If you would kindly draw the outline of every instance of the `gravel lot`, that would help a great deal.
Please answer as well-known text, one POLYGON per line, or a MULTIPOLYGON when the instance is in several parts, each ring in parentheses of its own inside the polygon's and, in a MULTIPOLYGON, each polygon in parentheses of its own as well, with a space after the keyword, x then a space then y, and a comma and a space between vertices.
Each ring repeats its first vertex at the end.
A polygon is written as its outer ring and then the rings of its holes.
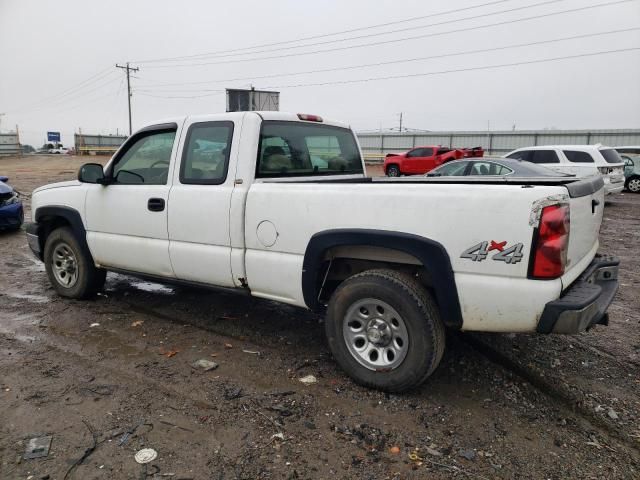
MULTIPOLYGON (((601 241, 602 251, 621 257, 620 290, 610 310, 611 324, 577 336, 477 335, 450 333, 442 365, 420 390, 399 397, 357 387, 336 367, 324 343, 321 318, 302 310, 262 300, 154 284, 121 275, 109 274, 105 293, 92 301, 71 301, 57 297, 49 285, 42 264, 31 255, 22 232, 0 234, 0 479, 131 479, 383 478, 640 479, 640 195, 622 194, 607 203, 601 241), (28 439, 43 435, 54 437, 48 457, 22 460, 28 439), (145 446, 157 450, 158 458, 146 466, 135 463, 134 454, 145 446), (216 370, 204 372, 190 365, 199 358, 218 362, 216 370), (299 379, 314 374, 318 383, 305 386, 299 379)), ((97 158, 26 156, 22 158, 0 158, 0 174, 7 175, 16 189, 27 194, 41 184, 74 178, 80 164, 97 158)))

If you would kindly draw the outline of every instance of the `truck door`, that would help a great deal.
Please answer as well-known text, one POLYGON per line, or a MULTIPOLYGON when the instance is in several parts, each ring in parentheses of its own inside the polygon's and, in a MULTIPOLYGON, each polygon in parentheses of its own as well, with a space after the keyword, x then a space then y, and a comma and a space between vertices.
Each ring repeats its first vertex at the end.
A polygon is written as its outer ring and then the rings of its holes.
POLYGON ((169 180, 171 168, 174 164, 177 125, 173 123, 150 127, 137 132, 118 152, 104 173, 113 180, 107 185, 92 184, 88 186, 85 207, 85 214, 87 230, 87 241, 95 261, 100 265, 136 272, 167 277, 174 276, 169 259, 167 227, 167 204, 170 187, 169 180))
POLYGON ((403 173, 414 174, 420 173, 421 165, 423 158, 423 148, 417 148, 408 152, 403 163, 403 173))
POLYGON ((237 155, 237 142, 234 138, 235 122, 230 120, 210 121, 187 120, 181 142, 180 155, 173 176, 173 185, 169 194, 168 232, 169 238, 169 255, 175 275, 178 279, 221 286, 233 286, 231 266, 230 213, 231 198, 234 187, 235 172, 229 172, 230 159, 237 155))
POLYGON ((421 155, 419 166, 419 171, 415 173, 426 173, 440 165, 436 161, 436 157, 437 151, 433 148, 423 148, 422 157, 421 155))

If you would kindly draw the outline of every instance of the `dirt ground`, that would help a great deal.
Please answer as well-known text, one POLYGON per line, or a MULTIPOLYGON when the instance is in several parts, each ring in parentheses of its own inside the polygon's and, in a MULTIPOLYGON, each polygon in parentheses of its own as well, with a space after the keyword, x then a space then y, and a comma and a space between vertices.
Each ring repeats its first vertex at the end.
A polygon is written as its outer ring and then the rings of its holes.
MULTIPOLYGON (((358 387, 335 365, 324 342, 322 318, 305 311, 263 300, 155 284, 109 273, 105 292, 92 301, 71 301, 57 297, 49 285, 43 265, 30 254, 23 232, 0 234, 0 464, 0 479, 303 479, 307 478, 374 479, 462 478, 477 479, 640 479, 640 195, 615 195, 606 205, 601 250, 621 257, 620 290, 610 310, 611 323, 577 336, 481 335, 449 333, 444 360, 433 376, 417 391, 402 395, 388 395, 358 387), (45 458, 22 459, 29 438, 52 435, 51 449, 45 458), (142 448, 154 448, 159 456, 145 467, 136 463, 133 455, 142 448), (217 361, 219 368, 204 373, 190 365, 199 358, 217 361), (318 382, 307 386, 298 379, 313 374, 318 382)), ((24 194, 29 217, 28 193, 41 184, 74 178, 79 165, 93 158, 27 156, 22 158, 0 158, 0 174, 9 176, 14 187, 24 194)))

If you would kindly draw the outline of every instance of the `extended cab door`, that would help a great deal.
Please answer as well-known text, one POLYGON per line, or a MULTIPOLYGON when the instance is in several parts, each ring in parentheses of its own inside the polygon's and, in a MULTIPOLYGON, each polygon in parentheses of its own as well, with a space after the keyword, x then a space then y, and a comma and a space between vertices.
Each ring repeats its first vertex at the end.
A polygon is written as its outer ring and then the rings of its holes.
POLYGON ((232 167, 236 164, 229 159, 237 157, 237 146, 242 116, 230 121, 226 114, 223 120, 215 121, 206 120, 188 119, 184 126, 180 152, 179 167, 175 169, 173 185, 169 197, 169 212, 168 223, 170 260, 177 278, 190 281, 220 286, 234 287, 231 266, 230 210, 235 177, 232 167))
POLYGON ((88 245, 97 264, 129 271, 167 277, 174 276, 169 259, 167 225, 167 204, 170 187, 169 180, 174 156, 177 125, 172 123, 145 128, 133 135, 117 153, 106 169, 105 176, 109 183, 104 185, 94 184, 88 185, 85 208, 88 245))

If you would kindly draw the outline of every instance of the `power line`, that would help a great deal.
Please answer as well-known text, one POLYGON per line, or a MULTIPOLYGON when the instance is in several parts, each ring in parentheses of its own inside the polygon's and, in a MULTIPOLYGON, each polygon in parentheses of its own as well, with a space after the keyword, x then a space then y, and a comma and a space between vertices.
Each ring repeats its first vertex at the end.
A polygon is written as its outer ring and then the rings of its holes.
MULTIPOLYGON (((205 81, 148 85, 146 87, 151 89, 152 93, 163 92, 169 93, 188 92, 201 92, 208 91, 207 89, 177 90, 158 90, 155 86, 175 86, 209 84, 224 83, 236 81, 265 79, 272 78, 322 73, 357 69, 382 66, 428 60, 473 54, 482 53, 547 44, 579 39, 622 33, 640 30, 640 26, 622 29, 564 37, 546 40, 479 49, 404 59, 373 63, 313 70, 298 72, 281 73, 258 76, 246 77, 240 77, 205 81)), ((144 85, 141 85, 142 89, 136 91, 149 92, 150 90, 146 90, 144 85)))
POLYGON ((113 72, 108 69, 104 69, 76 84, 71 87, 69 87, 56 94, 45 97, 35 102, 28 104, 23 107, 14 109, 9 113, 15 113, 28 110, 33 106, 36 106, 51 99, 58 100, 62 98, 67 97, 101 80, 113 72))
MULTIPOLYGON (((61 105, 65 105, 70 100, 75 100, 95 91, 105 87, 112 83, 113 79, 109 78, 106 82, 99 83, 89 90, 83 90, 83 89, 103 80, 110 76, 108 75, 102 75, 102 76, 87 84, 81 88, 69 93, 65 96, 61 96, 51 102, 32 108, 26 108, 19 110, 15 110, 12 112, 17 113, 28 112, 32 113, 59 107, 61 105)), ((115 72, 109 72, 109 74, 113 74, 115 72)))
POLYGON ((365 82, 417 77, 474 71, 494 69, 508 67, 534 64, 594 56, 640 50, 640 47, 632 47, 628 48, 588 53, 564 56, 542 59, 502 64, 447 70, 421 73, 359 79, 301 84, 270 86, 264 87, 265 89, 286 88, 294 88, 314 86, 321 86, 341 84, 361 83, 365 82))
POLYGON ((101 101, 107 98, 112 98, 118 91, 112 90, 105 94, 95 97, 83 100, 82 102, 74 105, 69 106, 65 106, 61 108, 58 108, 53 112, 49 115, 56 115, 70 110, 74 110, 79 108, 88 106, 101 101))
MULTIPOLYGON (((250 62, 315 54, 354 49, 372 46, 402 42, 418 39, 440 36, 453 33, 467 32, 538 19, 597 8, 637 1, 638 0, 617 0, 608 2, 531 16, 518 19, 508 20, 472 27, 460 28, 443 32, 437 32, 406 37, 395 39, 391 39, 353 45, 336 47, 325 49, 314 50, 306 52, 297 52, 286 54, 261 57, 196 63, 188 63, 168 65, 153 65, 146 67, 155 69, 162 68, 193 67, 211 65, 250 62)), ((520 8, 530 8, 550 3, 553 3, 564 0, 549 0, 520 8)), ((437 24, 433 24, 415 28, 426 28, 437 24)), ((494 15, 503 12, 495 12, 490 15, 494 15)), ((352 39, 341 39, 340 42, 352 39)), ((311 44, 303 46, 304 47, 311 46, 311 44)))
MULTIPOLYGON (((277 85, 262 87, 265 89, 279 89, 348 84, 407 78, 441 75, 474 71, 487 70, 517 66, 544 63, 571 59, 588 57, 640 50, 640 47, 631 47, 629 48, 619 49, 564 56, 510 63, 463 68, 420 73, 356 79, 348 80, 308 83, 285 85, 277 85)), ((172 99, 191 99, 209 97, 224 91, 223 89, 200 95, 188 96, 167 96, 144 94, 146 96, 155 98, 172 99)))
POLYGON ((301 48, 336 43, 386 35, 418 29, 422 29, 470 20, 493 16, 504 13, 507 13, 565 1, 566 0, 546 0, 535 4, 527 5, 499 11, 482 14, 464 18, 452 19, 440 22, 423 25, 421 25, 383 32, 373 33, 351 37, 324 41, 300 45, 289 46, 243 53, 234 53, 211 55, 215 58, 218 58, 241 55, 249 55, 301 48))
POLYGON ((512 0, 499 0, 471 6, 409 18, 400 20, 345 30, 288 40, 264 44, 260 44, 247 47, 203 53, 199 54, 143 60, 139 60, 134 63, 153 63, 167 61, 181 60, 190 58, 203 57, 225 53, 229 53, 260 48, 310 40, 372 29, 414 21, 429 18, 470 10, 507 2, 512 0))

